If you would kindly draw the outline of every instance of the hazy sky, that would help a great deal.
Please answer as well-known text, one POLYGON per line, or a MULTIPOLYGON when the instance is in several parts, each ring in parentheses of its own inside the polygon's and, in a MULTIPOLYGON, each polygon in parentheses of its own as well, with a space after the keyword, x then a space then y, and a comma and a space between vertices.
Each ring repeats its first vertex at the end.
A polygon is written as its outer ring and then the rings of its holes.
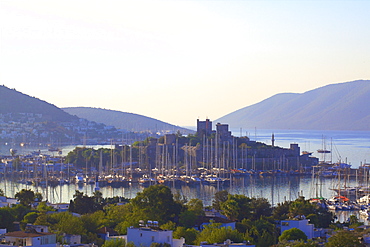
POLYGON ((0 84, 46 101, 60 107, 86 106, 103 108, 140 114, 174 124, 183 126, 196 125, 196 118, 214 120, 236 110, 258 102, 277 93, 290 92, 301 93, 324 85, 362 79, 370 79, 370 1, 203 1, 178 1, 70 0, 57 1, 49 0, 0 0, 0 84))

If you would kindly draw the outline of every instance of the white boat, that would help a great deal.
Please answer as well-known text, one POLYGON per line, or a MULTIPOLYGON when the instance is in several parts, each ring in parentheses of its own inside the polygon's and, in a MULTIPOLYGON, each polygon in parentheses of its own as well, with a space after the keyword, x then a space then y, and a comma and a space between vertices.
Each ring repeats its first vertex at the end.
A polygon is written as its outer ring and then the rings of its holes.
POLYGON ((82 173, 77 173, 75 177, 75 183, 78 184, 83 184, 84 182, 84 178, 82 173))

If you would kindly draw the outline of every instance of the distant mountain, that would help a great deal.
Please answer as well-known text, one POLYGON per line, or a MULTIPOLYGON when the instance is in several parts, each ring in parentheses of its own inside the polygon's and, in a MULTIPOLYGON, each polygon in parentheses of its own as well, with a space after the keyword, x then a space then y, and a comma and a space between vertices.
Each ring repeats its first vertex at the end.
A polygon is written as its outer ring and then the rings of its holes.
POLYGON ((252 128, 256 127, 262 129, 301 129, 324 130, 361 130, 370 131, 370 80, 358 80, 351 82, 332 84, 309 91, 301 94, 295 93, 283 93, 275 95, 254 105, 248 106, 226 115, 214 121, 216 122, 226 123, 235 128, 241 127, 252 128))
POLYGON ((42 114, 42 118, 45 120, 65 122, 77 120, 78 118, 67 113, 54 105, 33 97, 27 95, 17 91, 14 89, 7 88, 6 86, 0 86, 0 114, 4 114, 11 113, 13 114, 18 113, 25 113, 42 114))
POLYGON ((194 133, 194 131, 184 128, 166 123, 152 118, 137 114, 105 109, 98 108, 82 107, 71 107, 67 108, 61 108, 65 111, 70 114, 78 116, 78 117, 104 124, 109 126, 113 126, 120 129, 137 132, 143 131, 160 132, 171 132, 171 133, 179 131, 183 134, 194 133))
POLYGON ((65 143, 81 143, 82 139, 87 143, 95 143, 105 141, 109 139, 122 137, 121 132, 117 131, 114 127, 108 127, 104 124, 92 122, 72 115, 51 104, 36 98, 24 94, 13 89, 8 88, 4 86, 0 86, 0 142, 13 142, 11 143, 21 142, 24 144, 56 143, 60 144, 65 143))

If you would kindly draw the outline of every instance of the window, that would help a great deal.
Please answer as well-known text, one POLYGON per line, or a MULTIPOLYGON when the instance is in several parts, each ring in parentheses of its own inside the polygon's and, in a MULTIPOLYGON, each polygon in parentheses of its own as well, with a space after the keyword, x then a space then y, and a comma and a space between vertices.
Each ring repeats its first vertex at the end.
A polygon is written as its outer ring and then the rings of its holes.
POLYGON ((142 237, 142 233, 140 233, 140 237, 142 237))
POLYGON ((152 243, 153 242, 154 242, 155 237, 153 235, 151 238, 152 243))
POLYGON ((281 222, 282 226, 289 226, 289 222, 282 222, 282 224, 281 222))

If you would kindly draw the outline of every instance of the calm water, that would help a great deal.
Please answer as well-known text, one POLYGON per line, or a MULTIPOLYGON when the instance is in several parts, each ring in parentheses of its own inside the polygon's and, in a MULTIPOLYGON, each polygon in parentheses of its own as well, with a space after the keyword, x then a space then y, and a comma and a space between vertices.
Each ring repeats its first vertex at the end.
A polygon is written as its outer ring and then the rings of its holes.
POLYGON ((341 161, 352 165, 352 167, 357 168, 364 163, 370 163, 370 131, 323 131, 301 130, 257 130, 259 129, 248 130, 232 129, 233 135, 240 136, 240 133, 245 136, 247 134, 253 140, 266 143, 271 145, 271 136, 274 132, 275 141, 275 145, 281 147, 288 148, 291 143, 299 144, 301 151, 308 151, 313 153, 313 155, 321 160, 336 162, 341 161), (332 150, 331 154, 320 154, 316 151, 319 149, 323 149, 332 150))
MULTIPOLYGON (((318 182, 313 182, 310 177, 302 177, 294 176, 288 177, 284 176, 278 177, 269 177, 249 176, 247 177, 234 177, 229 186, 215 185, 170 186, 173 192, 179 191, 189 199, 198 198, 202 200, 205 205, 211 205, 214 194, 219 190, 226 190, 233 194, 243 194, 250 197, 260 197, 267 198, 272 205, 287 200, 295 200, 300 194, 308 198, 319 196, 329 198, 334 194, 330 189, 337 185, 335 179, 323 179, 318 182)), ((51 187, 37 187, 30 185, 21 184, 14 182, 2 180, 0 183, 0 188, 10 197, 14 197, 15 194, 22 189, 30 189, 36 192, 42 193, 44 198, 53 203, 69 202, 73 197, 76 189, 90 196, 94 193, 94 185, 78 185, 74 184, 51 187)), ((104 198, 105 197, 122 196, 128 198, 135 197, 137 192, 142 191, 145 187, 138 184, 132 184, 131 186, 116 188, 108 186, 100 188, 104 198)), ((349 185, 355 185, 355 181, 351 181, 349 185)))
MULTIPOLYGON (((323 160, 336 162, 340 160, 345 161, 356 168, 363 163, 370 163, 370 131, 324 131, 280 130, 257 130, 259 129, 248 130, 232 129, 233 135, 238 136, 247 134, 251 139, 271 144, 271 134, 274 133, 275 137, 275 145, 281 147, 288 148, 290 143, 296 143, 300 145, 302 151, 308 151, 313 152, 313 156, 317 157, 323 160), (332 150, 332 154, 328 154, 324 157, 316 151, 323 148, 332 150)), ((185 195, 188 199, 197 198, 202 199, 205 205, 210 205, 215 192, 225 189, 234 194, 244 194, 251 197, 265 197, 273 204, 287 200, 295 200, 300 194, 307 198, 316 196, 331 197, 334 193, 329 189, 336 186, 336 181, 332 179, 325 179, 318 182, 313 182, 310 177, 245 177, 241 178, 234 178, 229 186, 225 187, 221 186, 211 186, 205 185, 173 187, 173 192, 178 190, 185 195)), ((65 185, 52 188, 47 188, 28 186, 8 181, 0 180, 0 188, 10 197, 14 197, 15 193, 24 188, 31 189, 42 193, 45 199, 55 203, 62 202, 69 202, 73 197, 75 190, 81 191, 91 196, 94 190, 94 185, 89 185, 80 187, 76 185, 65 185)), ((104 197, 123 196, 127 198, 135 197, 137 192, 141 191, 145 188, 136 184, 129 187, 118 188, 104 187, 100 189, 104 197)), ((39 149, 43 153, 54 154, 47 151, 47 147, 23 147, 0 144, 0 154, 9 154, 9 149, 13 148, 17 149, 19 154, 26 154, 39 149)), ((61 148, 64 156, 75 147, 75 146, 67 146, 61 148)), ((352 185, 355 185, 355 181, 351 181, 352 185)), ((97 149, 104 146, 96 146, 97 149)), ((104 147, 109 148, 110 145, 104 147)))

